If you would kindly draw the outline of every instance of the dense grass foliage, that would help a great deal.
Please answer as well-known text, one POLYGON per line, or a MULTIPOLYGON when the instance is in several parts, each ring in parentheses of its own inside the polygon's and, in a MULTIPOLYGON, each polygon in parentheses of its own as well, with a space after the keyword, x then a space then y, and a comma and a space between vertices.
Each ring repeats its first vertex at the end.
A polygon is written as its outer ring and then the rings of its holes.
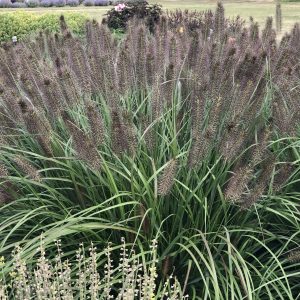
MULTIPOLYGON (((60 14, 54 13, 33 14, 28 12, 10 12, 6 13, 2 13, 0 16, 0 42, 9 41, 15 36, 20 39, 24 38, 31 34, 36 34, 40 31, 48 31, 54 33, 59 32, 60 28, 59 21, 60 14)), ((68 25, 74 34, 83 34, 85 25, 87 18, 84 14, 76 13, 66 13, 65 18, 68 25)))
MULTIPOLYGON (((299 293, 300 198, 299 179, 300 158, 299 137, 300 29, 298 25, 277 44, 270 18, 261 33, 254 21, 248 29, 241 20, 230 21, 225 18, 223 8, 220 4, 215 13, 207 12, 194 17, 180 12, 160 19, 154 33, 150 34, 144 24, 133 22, 123 40, 116 40, 106 27, 95 22, 87 22, 85 40, 79 40, 70 33, 62 17, 60 34, 45 34, 32 41, 1 49, 0 61, 1 99, 1 170, 0 249, 7 262, 2 271, 6 275, 15 261, 8 256, 17 244, 22 244, 22 255, 30 263, 39 244, 39 237, 43 232, 45 248, 49 259, 54 257, 53 240, 61 238, 65 257, 73 258, 80 242, 88 244, 92 241, 101 249, 109 241, 117 248, 123 236, 139 254, 149 250, 153 239, 157 239, 158 285, 172 273, 193 299, 296 299, 299 293)), ((98 259, 97 264, 101 273, 106 260, 98 259)))

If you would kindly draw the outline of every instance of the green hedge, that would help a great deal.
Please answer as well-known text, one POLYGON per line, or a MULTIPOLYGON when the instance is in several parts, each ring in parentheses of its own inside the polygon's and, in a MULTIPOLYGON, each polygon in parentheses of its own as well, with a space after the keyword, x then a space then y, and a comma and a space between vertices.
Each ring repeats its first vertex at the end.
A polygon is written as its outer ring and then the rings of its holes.
MULTIPOLYGON (((55 32, 59 31, 59 20, 60 14, 54 13, 38 14, 27 12, 10 12, 6 13, 0 13, 0 42, 11 40, 12 36, 16 36, 20 39, 25 36, 32 33, 37 32, 41 30, 50 30, 51 32, 55 32)), ((84 31, 84 26, 87 16, 83 14, 77 13, 64 13, 65 19, 67 23, 69 28, 76 34, 80 34, 84 31)))

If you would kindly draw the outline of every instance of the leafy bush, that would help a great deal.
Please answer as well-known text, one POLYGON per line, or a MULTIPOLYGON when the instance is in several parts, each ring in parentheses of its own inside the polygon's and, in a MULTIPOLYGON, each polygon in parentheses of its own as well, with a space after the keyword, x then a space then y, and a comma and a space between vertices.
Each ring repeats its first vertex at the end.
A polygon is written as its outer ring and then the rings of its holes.
MULTIPOLYGON (((47 30, 51 32, 58 32, 60 27, 59 26, 59 14, 48 13, 40 15, 24 12, 10 12, 6 13, 2 13, 0 20, 0 41, 10 41, 12 36, 17 36, 19 39, 29 34, 43 30, 47 30)), ((65 15, 67 23, 72 31, 77 34, 83 34, 86 19, 86 15, 74 13, 66 13, 65 15)), ((46 4, 46 0, 44 0, 44 4, 46 4)))
POLYGON ((145 0, 123 0, 125 1, 120 0, 117 0, 113 1, 113 4, 116 4, 114 5, 122 3, 127 4, 134 3, 136 4, 145 2, 145 0))
POLYGON ((11 6, 11 4, 12 4, 10 0, 0 0, 0 8, 7 8, 11 6))
POLYGON ((40 6, 45 7, 51 7, 52 5, 52 0, 41 0, 40 2, 40 6))
MULTIPOLYGON (((7 278, 15 260, 9 256, 15 245, 21 245, 28 264, 34 263, 40 235, 44 233, 44 244, 51 261, 55 264, 53 240, 62 240, 62 259, 74 260, 79 243, 95 242, 95 247, 102 249, 109 239, 112 248, 119 249, 122 236, 134 248, 144 265, 151 264, 143 249, 151 249, 151 241, 157 240, 157 289, 170 276, 176 276, 182 287, 193 299, 297 299, 300 288, 299 276, 300 210, 299 87, 300 26, 296 25, 289 34, 278 41, 270 18, 261 32, 253 20, 248 28, 240 22, 232 24, 226 20, 223 7, 219 5, 215 14, 206 14, 198 30, 190 31, 188 24, 170 27, 166 16, 161 17, 152 35, 145 25, 133 20, 121 41, 116 40, 107 27, 88 21, 84 37, 80 39, 70 33, 62 17, 60 34, 45 33, 16 46, 5 45, 0 54, 0 135, 1 139, 0 194, 0 250, 6 261, 5 268, 1 273, 7 278)), ((97 270, 102 271, 109 258, 102 257, 96 260, 97 270)), ((79 271, 75 266, 72 277, 79 271)), ((110 257, 117 262, 117 254, 110 257)))
POLYGON ((73 7, 76 6, 80 5, 79 4, 79 0, 67 0, 66 4, 73 7))
POLYGON ((95 6, 105 6, 109 5, 109 1, 107 0, 95 0, 94 3, 95 6))
POLYGON ((58 7, 62 7, 66 5, 66 0, 52 0, 52 5, 58 7))
POLYGON ((145 1, 141 1, 137 2, 132 2, 125 4, 120 4, 114 8, 109 11, 106 15, 106 17, 103 21, 103 23, 108 25, 109 28, 117 30, 125 30, 127 26, 128 21, 134 18, 140 19, 144 20, 151 31, 153 31, 155 23, 156 25, 162 12, 161 6, 156 4, 150 5, 145 1))
POLYGON ((38 7, 40 4, 39 0, 26 0, 25 3, 27 6, 31 8, 38 7))
POLYGON ((11 4, 10 7, 13 8, 25 8, 26 6, 26 4, 21 2, 15 2, 11 4))
POLYGON ((94 6, 94 0, 84 0, 83 3, 84 6, 94 6))

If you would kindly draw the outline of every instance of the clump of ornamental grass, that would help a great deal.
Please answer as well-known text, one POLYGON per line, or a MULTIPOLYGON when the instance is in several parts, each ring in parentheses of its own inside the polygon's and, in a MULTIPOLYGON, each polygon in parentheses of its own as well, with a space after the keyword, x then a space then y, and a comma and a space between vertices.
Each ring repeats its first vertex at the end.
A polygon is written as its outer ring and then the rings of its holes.
MULTIPOLYGON (((35 264, 28 264, 23 257, 23 250, 18 245, 12 253, 13 259, 13 264, 10 268, 10 272, 9 279, 3 277, 0 280, 0 295, 3 300, 12 298, 17 300, 29 299, 33 298, 42 300, 47 299, 58 299, 62 297, 66 299, 149 299, 155 298, 156 299, 188 299, 188 295, 183 295, 179 282, 175 277, 169 276, 162 286, 156 287, 157 267, 157 241, 153 240, 151 245, 151 249, 140 254, 136 254, 134 248, 125 243, 123 238, 121 242, 121 246, 117 246, 119 254, 119 261, 113 261, 111 257, 113 251, 117 249, 110 244, 102 251, 97 250, 92 242, 88 249, 81 243, 72 260, 64 259, 60 240, 55 242, 56 249, 56 253, 53 261, 50 260, 44 242, 43 237, 41 237, 40 245, 36 252, 35 259, 35 264), (99 271, 98 264, 99 259, 105 261, 105 265, 99 271), (142 261, 147 256, 147 262, 142 261)), ((0 257, 0 270, 7 268, 4 257, 0 257)))
MULTIPOLYGON (((87 22, 85 37, 80 39, 70 32, 62 16, 60 34, 42 33, 34 39, 0 49, 0 151, 1 159, 0 194, 0 252, 6 257, 18 243, 31 255, 38 246, 40 233, 44 234, 51 251, 51 240, 61 239, 66 260, 72 255, 80 242, 96 241, 95 246, 102 246, 109 240, 117 245, 123 235, 129 243, 135 242, 141 248, 147 248, 155 237, 159 239, 157 251, 157 284, 173 273, 188 294, 209 299, 246 299, 295 298, 300 288, 296 261, 287 259, 289 253, 299 245, 299 172, 300 70, 299 66, 300 28, 298 24, 278 42, 270 17, 261 32, 253 19, 247 28, 240 18, 230 22, 225 18, 223 5, 219 4, 215 13, 209 12, 197 16, 179 12, 161 17, 151 32, 141 20, 132 20, 122 40, 117 40, 107 27, 94 21, 87 22)), ((101 269, 104 263, 101 259, 96 265, 101 269)))

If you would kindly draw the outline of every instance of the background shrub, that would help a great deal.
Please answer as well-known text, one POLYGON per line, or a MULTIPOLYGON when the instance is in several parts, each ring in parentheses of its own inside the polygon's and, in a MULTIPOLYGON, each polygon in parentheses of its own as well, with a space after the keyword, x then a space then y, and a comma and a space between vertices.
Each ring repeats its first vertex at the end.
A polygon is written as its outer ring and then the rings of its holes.
POLYGON ((83 3, 84 6, 94 6, 94 0, 84 0, 83 3))
POLYGON ((40 6, 45 7, 51 7, 52 5, 52 0, 41 0, 40 5, 40 6))
POLYGON ((66 5, 68 5, 74 7, 79 5, 79 3, 80 5, 79 0, 68 0, 66 1, 66 5))
POLYGON ((38 7, 40 4, 39 0, 28 0, 25 2, 27 6, 31 8, 38 7))
POLYGON ((66 5, 66 0, 52 0, 52 5, 58 7, 62 7, 66 5))
POLYGON ((10 7, 13 8, 25 8, 26 6, 26 4, 21 2, 15 2, 11 4, 10 7))
POLYGON ((0 8, 5 8, 10 7, 11 3, 11 1, 9 0, 0 0, 0 8))
POLYGON ((95 6, 105 6, 109 5, 109 1, 107 0, 95 0, 94 3, 95 6))
POLYGON ((121 3, 130 4, 137 4, 145 2, 145 0, 123 0, 125 1, 119 0, 115 0, 114 3, 115 4, 121 3))
MULTIPOLYGON (((43 30, 47 30, 50 32, 58 32, 60 27, 59 24, 59 18, 60 14, 51 13, 47 14, 39 15, 26 12, 9 12, 1 14, 0 23, 0 42, 12 40, 11 39, 12 36, 16 36, 20 39, 29 34, 43 30)), ((83 34, 85 22, 87 18, 84 14, 74 13, 66 13, 65 16, 66 21, 69 27, 74 33, 79 34, 83 34)), ((47 0, 43 0, 46 1, 51 1, 47 0)))
POLYGON ((156 4, 151 5, 146 1, 140 1, 136 2, 131 2, 127 3, 125 8, 119 12, 113 8, 107 13, 107 18, 103 19, 103 23, 107 24, 109 28, 117 30, 125 30, 127 25, 128 21, 134 18, 143 19, 150 30, 153 31, 155 23, 157 23, 162 12, 161 6, 156 4))

